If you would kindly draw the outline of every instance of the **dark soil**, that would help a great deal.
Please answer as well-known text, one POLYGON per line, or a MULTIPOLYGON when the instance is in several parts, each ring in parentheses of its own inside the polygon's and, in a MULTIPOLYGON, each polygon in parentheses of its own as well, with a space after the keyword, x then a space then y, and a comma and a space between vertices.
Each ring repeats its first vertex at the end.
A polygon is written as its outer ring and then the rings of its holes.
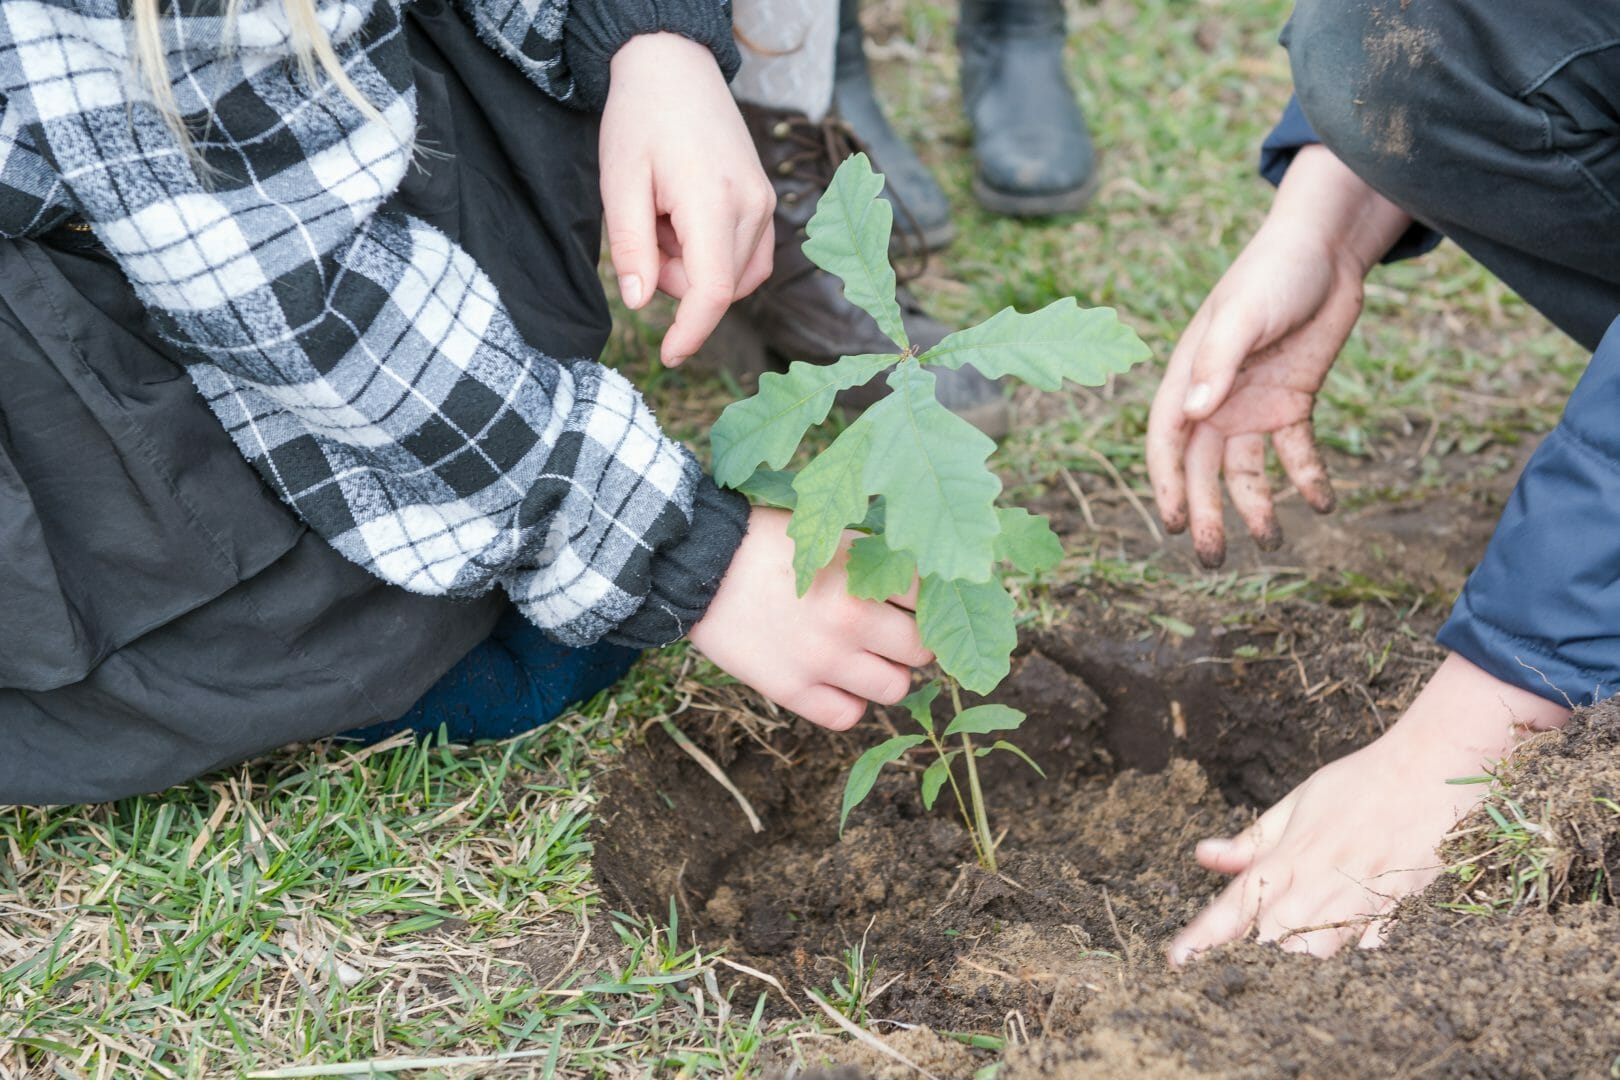
MULTIPOLYGON (((1163 590, 1062 595, 1063 624, 1030 631, 998 698, 1031 714, 1017 740, 1048 772, 1044 782, 1009 754, 984 759, 994 828, 1005 831, 998 877, 979 871, 947 793, 931 815, 921 811, 915 771, 889 770, 839 840, 835 823, 845 770, 856 755, 902 722, 897 712, 842 736, 781 724, 751 739, 729 718, 686 725, 762 816, 764 831, 752 833, 738 805, 657 727, 603 779, 595 839, 597 876, 612 907, 658 917, 676 898, 683 932, 780 982, 794 1003, 771 991, 769 1008, 780 1016, 851 983, 850 951, 871 963, 866 1023, 937 1077, 967 1077, 999 1057, 934 1033, 992 1033, 1010 1038, 997 1080, 1130 1075, 1309 1076, 1417 1075, 1606 1076, 1620 1061, 1620 920, 1609 875, 1620 863, 1620 710, 1605 708, 1521 753, 1506 786, 1536 843, 1507 844, 1485 827, 1461 836, 1456 858, 1473 857, 1469 880, 1450 875, 1406 907, 1387 948, 1317 961, 1250 943, 1227 947, 1177 974, 1161 959, 1168 940, 1222 885, 1190 858, 1197 838, 1236 831, 1321 764, 1371 740, 1403 709, 1441 655, 1428 641, 1443 614, 1437 606, 1403 621, 1390 604, 1239 601, 1163 590)), ((819 1041, 824 1080, 916 1075, 859 1044, 819 1041)), ((746 1000, 766 985, 741 974, 746 1000)))

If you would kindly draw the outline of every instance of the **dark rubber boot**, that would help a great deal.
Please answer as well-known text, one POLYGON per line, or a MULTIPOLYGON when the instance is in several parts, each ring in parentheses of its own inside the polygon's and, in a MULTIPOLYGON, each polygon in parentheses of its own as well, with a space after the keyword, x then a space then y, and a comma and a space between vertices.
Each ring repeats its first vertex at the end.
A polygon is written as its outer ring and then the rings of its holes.
POLYGON ((834 111, 852 128, 871 156, 875 169, 886 176, 885 192, 895 196, 897 222, 909 216, 924 251, 936 251, 948 245, 955 235, 947 197, 907 142, 897 136, 876 99, 864 48, 864 35, 859 19, 860 0, 840 0, 840 30, 837 41, 834 95, 834 111))
MULTIPOLYGON (((815 266, 802 252, 806 227, 838 164, 858 147, 845 124, 833 117, 817 123, 804 116, 738 103, 776 193, 774 268, 769 279, 749 296, 734 304, 696 358, 706 366, 720 366, 742 377, 785 368, 793 360, 830 364, 843 356, 898 351, 868 314, 845 299, 839 279, 815 266)), ((935 369, 936 395, 943 405, 995 439, 1007 434, 1011 415, 1002 387, 966 365, 955 370, 935 369)), ((951 330, 925 313, 907 289, 898 293, 908 340, 919 349, 929 349, 951 330)), ((888 391, 882 377, 839 395, 838 404, 855 411, 867 407, 888 391)))
POLYGON ((1063 65, 1064 23, 1062 0, 962 0, 958 36, 964 109, 973 129, 976 160, 975 195, 987 209, 1016 217, 1078 212, 1090 199, 1097 184, 1094 148, 1063 65))

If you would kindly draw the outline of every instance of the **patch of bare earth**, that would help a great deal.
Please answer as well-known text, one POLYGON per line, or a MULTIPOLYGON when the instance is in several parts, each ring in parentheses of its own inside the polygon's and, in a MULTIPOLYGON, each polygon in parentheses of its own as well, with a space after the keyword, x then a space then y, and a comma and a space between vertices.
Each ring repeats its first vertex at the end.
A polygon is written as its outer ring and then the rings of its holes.
MULTIPOLYGON (((950 1034, 1008 1035, 1000 1080, 1102 1076, 1603 1075, 1620 1052, 1620 920, 1607 879, 1620 851, 1620 815, 1601 800, 1620 800, 1620 738, 1609 706, 1529 748, 1507 774, 1508 796, 1536 808, 1556 886, 1549 904, 1503 902, 1514 865, 1484 857, 1468 882, 1449 876, 1406 907, 1387 948, 1315 962, 1251 943, 1226 948, 1178 974, 1161 959, 1167 941, 1223 884, 1190 859, 1197 838, 1234 831, 1322 764, 1370 741, 1403 710, 1441 655, 1428 639, 1445 613, 1437 604, 1413 614, 1392 604, 1238 603, 1179 590, 1060 591, 1061 624, 1026 632, 1012 675, 995 696, 1030 713, 1019 741, 1048 772, 1046 781, 1006 754, 984 760, 995 830, 1005 830, 998 876, 977 869, 966 834, 944 804, 924 814, 916 790, 922 760, 883 776, 840 840, 835 827, 844 774, 858 752, 903 724, 894 710, 850 735, 834 736, 792 723, 736 724, 733 702, 689 709, 687 731, 718 763, 763 820, 755 834, 735 800, 658 729, 600 780, 595 868, 612 906, 656 916, 675 898, 685 933, 769 978, 737 975, 746 1000, 767 989, 773 1015, 818 1011, 808 995, 851 985, 851 950, 876 967, 865 977, 865 1025, 936 1077, 966 1077, 998 1057, 950 1034)), ((1294 544, 1315 566, 1409 577, 1436 591, 1458 585, 1484 533, 1449 501, 1498 500, 1512 480, 1504 475, 1492 487, 1294 523, 1294 544)), ((910 1075, 910 1067, 855 1041, 804 1039, 767 1048, 766 1072, 813 1066, 822 1080, 910 1075)))

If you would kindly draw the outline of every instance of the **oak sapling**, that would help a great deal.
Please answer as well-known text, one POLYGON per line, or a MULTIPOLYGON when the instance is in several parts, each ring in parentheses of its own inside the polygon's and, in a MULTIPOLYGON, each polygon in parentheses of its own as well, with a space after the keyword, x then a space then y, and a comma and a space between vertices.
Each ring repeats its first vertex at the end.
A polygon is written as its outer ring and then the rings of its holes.
POLYGON ((903 703, 921 731, 892 738, 864 753, 852 768, 843 797, 839 829, 872 788, 882 767, 926 743, 937 755, 922 774, 922 799, 930 809, 946 785, 952 790, 982 866, 995 871, 995 847, 975 761, 991 752, 1012 752, 1040 771, 1025 753, 1004 739, 976 747, 973 737, 1016 731, 1025 715, 1001 704, 962 707, 961 689, 988 695, 1007 674, 1016 640, 1014 600, 1001 581, 1006 567, 1031 575, 1051 568, 1062 558, 1061 545, 1044 518, 1017 507, 996 506, 1002 483, 987 463, 996 443, 937 402, 931 368, 954 368, 970 363, 988 378, 1010 376, 1051 392, 1066 380, 1093 386, 1147 358, 1149 349, 1107 308, 1084 309, 1068 297, 1027 315, 1009 308, 922 351, 907 340, 888 254, 893 209, 879 196, 884 182, 861 153, 841 164, 808 225, 804 252, 819 267, 841 279, 846 298, 869 313, 896 347, 893 353, 846 356, 830 366, 795 362, 784 372, 761 375, 757 395, 728 406, 711 431, 715 479, 763 503, 789 509, 796 581, 801 595, 836 554, 846 528, 865 533, 850 546, 847 569, 851 594, 881 601, 919 584, 917 618, 924 643, 936 656, 944 677, 915 692, 903 703), (784 471, 809 430, 825 421, 839 392, 864 384, 883 374, 890 389, 796 473, 784 471), (949 693, 950 719, 939 729, 930 709, 941 692, 949 693), (966 795, 956 776, 958 762, 966 778, 966 795))

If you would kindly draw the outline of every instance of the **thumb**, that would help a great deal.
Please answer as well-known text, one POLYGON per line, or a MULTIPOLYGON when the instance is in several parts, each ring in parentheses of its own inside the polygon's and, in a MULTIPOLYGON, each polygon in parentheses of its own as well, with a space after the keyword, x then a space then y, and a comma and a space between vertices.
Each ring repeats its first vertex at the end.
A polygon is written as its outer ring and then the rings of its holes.
POLYGON ((611 260, 618 282, 621 297, 626 306, 633 310, 641 308, 650 298, 659 279, 661 254, 657 243, 655 202, 651 173, 643 169, 602 169, 601 182, 604 222, 611 260))
POLYGON ((1243 364, 1259 344, 1260 328, 1246 319, 1233 317, 1222 313, 1215 316, 1193 355, 1186 395, 1181 406, 1187 419, 1202 420, 1211 415, 1224 403, 1243 364))
POLYGON ((1237 836, 1232 838, 1214 837, 1199 841, 1195 849, 1195 860, 1205 869, 1234 876, 1248 870, 1255 861, 1274 846, 1289 822, 1297 797, 1292 791, 1237 836))

